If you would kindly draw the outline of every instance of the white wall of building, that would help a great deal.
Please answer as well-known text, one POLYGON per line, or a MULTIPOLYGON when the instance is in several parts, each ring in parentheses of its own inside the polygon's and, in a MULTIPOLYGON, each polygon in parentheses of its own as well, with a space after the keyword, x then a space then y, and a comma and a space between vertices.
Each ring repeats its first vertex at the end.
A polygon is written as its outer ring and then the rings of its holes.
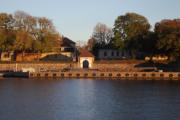
POLYGON ((89 63, 89 68, 92 68, 94 60, 94 58, 92 57, 80 57, 79 60, 80 67, 83 68, 83 63, 86 59, 89 63))

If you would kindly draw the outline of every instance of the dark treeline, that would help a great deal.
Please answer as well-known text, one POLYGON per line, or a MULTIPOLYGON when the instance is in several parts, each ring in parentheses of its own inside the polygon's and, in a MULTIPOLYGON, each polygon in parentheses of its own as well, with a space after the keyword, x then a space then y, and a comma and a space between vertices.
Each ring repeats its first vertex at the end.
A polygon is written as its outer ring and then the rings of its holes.
POLYGON ((128 13, 124 15, 118 16, 116 20, 115 19, 114 27, 112 28, 107 27, 105 24, 99 23, 95 26, 91 39, 89 39, 88 44, 88 48, 95 54, 97 53, 97 49, 102 48, 115 48, 120 50, 120 51, 124 50, 129 51, 129 52, 134 59, 138 53, 144 53, 145 56, 157 56, 155 55, 167 56, 170 58, 168 59, 179 60, 180 58, 180 19, 168 20, 163 20, 159 22, 155 23, 154 30, 151 30, 151 27, 148 21, 144 16, 134 13, 128 13))
POLYGON ((56 44, 61 42, 61 37, 57 31, 56 30, 52 22, 52 21, 47 18, 43 17, 35 17, 28 14, 22 11, 18 11, 13 14, 1 13, 0 14, 0 50, 1 52, 6 51, 12 51, 21 52, 23 58, 25 52, 35 52, 33 53, 45 52, 56 51, 56 48, 57 50, 59 44, 56 44))

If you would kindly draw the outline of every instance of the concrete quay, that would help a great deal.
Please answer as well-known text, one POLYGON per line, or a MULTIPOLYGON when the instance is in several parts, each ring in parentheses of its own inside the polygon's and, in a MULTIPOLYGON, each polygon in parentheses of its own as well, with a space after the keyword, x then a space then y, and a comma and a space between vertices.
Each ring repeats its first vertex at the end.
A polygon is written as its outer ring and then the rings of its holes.
POLYGON ((128 79, 137 80, 135 79, 144 80, 180 80, 180 72, 109 72, 91 71, 88 72, 86 71, 82 72, 35 72, 29 73, 29 78, 97 78, 120 79, 128 79))

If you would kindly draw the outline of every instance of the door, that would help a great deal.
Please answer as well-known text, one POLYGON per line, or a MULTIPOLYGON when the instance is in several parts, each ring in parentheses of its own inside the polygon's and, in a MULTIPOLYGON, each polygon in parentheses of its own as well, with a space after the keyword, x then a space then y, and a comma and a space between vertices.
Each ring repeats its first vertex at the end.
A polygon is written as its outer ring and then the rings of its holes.
POLYGON ((89 68, 89 62, 86 60, 84 60, 83 63, 83 68, 89 68))

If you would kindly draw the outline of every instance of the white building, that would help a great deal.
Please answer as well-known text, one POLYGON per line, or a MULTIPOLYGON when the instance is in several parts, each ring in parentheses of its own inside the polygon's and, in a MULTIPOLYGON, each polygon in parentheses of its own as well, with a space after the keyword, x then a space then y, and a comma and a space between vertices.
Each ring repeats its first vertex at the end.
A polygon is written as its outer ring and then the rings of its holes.
POLYGON ((123 53, 118 50, 114 49, 99 49, 98 54, 98 59, 102 60, 101 59, 107 60, 106 59, 108 60, 115 59, 122 59, 123 54, 121 54, 123 53))
POLYGON ((13 61, 15 59, 14 52, 15 51, 7 51, 5 52, 0 52, 0 61, 13 61))
POLYGON ((92 68, 93 66, 94 59, 94 55, 87 51, 84 51, 80 54, 79 59, 79 63, 81 68, 92 68))

